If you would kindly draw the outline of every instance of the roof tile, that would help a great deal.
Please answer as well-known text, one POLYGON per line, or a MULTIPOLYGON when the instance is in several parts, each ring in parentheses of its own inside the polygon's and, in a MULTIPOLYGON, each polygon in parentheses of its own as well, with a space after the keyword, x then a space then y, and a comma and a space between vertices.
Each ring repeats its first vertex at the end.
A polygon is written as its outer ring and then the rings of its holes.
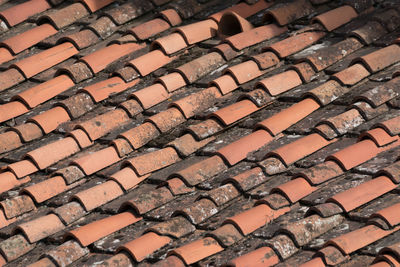
POLYGON ((21 214, 23 214, 30 211, 35 209, 35 206, 32 200, 29 196, 25 195, 21 195, 13 198, 7 199, 4 200, 0 202, 0 204, 4 212, 5 216, 9 219, 13 218, 21 214))
POLYGON ((27 186, 29 187, 24 188, 22 192, 28 194, 34 199, 36 203, 41 203, 67 190, 67 186, 62 176, 56 176, 40 182, 33 185, 27 186))
POLYGON ((146 122, 136 127, 135 127, 121 134, 120 136, 128 140, 132 147, 136 149, 142 146, 159 135, 160 133, 154 124, 150 122, 146 122))
POLYGON ((265 15, 264 19, 268 21, 268 20, 273 19, 277 21, 279 25, 283 26, 298 19, 306 16, 311 14, 314 10, 312 6, 308 0, 294 1, 296 2, 288 1, 284 1, 280 3, 276 4, 269 8, 265 15))
POLYGON ((136 38, 140 40, 144 40, 148 38, 166 30, 170 28, 172 26, 165 20, 160 18, 156 18, 154 19, 136 26, 129 31, 136 37, 136 38))
POLYGON ((49 13, 45 14, 39 18, 39 21, 50 21, 51 24, 57 28, 55 29, 60 29, 69 25, 70 25, 79 19, 89 14, 88 10, 85 7, 85 6, 80 3, 74 3, 72 4, 67 6, 61 9, 57 10, 52 9, 49 13))
POLYGON ((86 176, 94 173, 119 161, 120 159, 118 154, 114 147, 110 146, 110 147, 105 148, 78 158, 73 161, 72 164, 77 165, 81 170, 85 172, 86 176))
POLYGON ((168 244, 171 240, 170 238, 165 236, 161 236, 153 232, 149 232, 123 245, 122 247, 118 248, 119 252, 123 251, 127 251, 135 260, 139 262, 143 260, 148 256, 158 249, 168 244))
POLYGON ((19 53, 28 48, 34 45, 44 39, 58 32, 54 27, 48 24, 43 24, 33 28, 20 34, 14 36, 3 41, 1 44, 5 46, 9 49, 15 54, 19 53))
POLYGON ((61 221, 57 215, 53 214, 47 214, 49 215, 39 217, 39 218, 21 224, 16 228, 22 231, 27 238, 30 243, 33 243, 38 241, 65 228, 64 224, 61 221))
POLYGON ((214 254, 223 250, 223 249, 214 238, 210 237, 206 237, 185 245, 170 252, 169 255, 176 255, 183 259, 186 264, 191 264, 196 262, 199 260, 214 254))
POLYGON ((110 234, 127 226, 137 222, 143 219, 134 215, 130 212, 124 212, 119 214, 110 216, 79 227, 68 232, 67 236, 71 236, 79 242, 82 246, 86 246, 110 234))
POLYGON ((387 33, 386 29, 378 22, 374 21, 369 21, 363 26, 359 28, 354 30, 351 32, 351 36, 354 36, 358 38, 366 44, 370 44, 382 37, 385 33, 387 33))
POLYGON ((144 194, 140 196, 136 196, 133 198, 125 202, 124 203, 121 207, 131 207, 140 214, 141 214, 145 213, 166 203, 170 201, 174 198, 170 191, 165 187, 160 187, 155 190, 151 190, 146 194, 144 194))
POLYGON ((229 125, 258 110, 258 108, 252 101, 245 99, 218 110, 211 115, 212 117, 216 117, 218 119, 225 125, 229 125))
POLYGON ((170 106, 179 108, 179 111, 188 119, 192 117, 199 112, 204 110, 210 107, 214 103, 217 98, 221 96, 219 90, 215 87, 210 87, 200 91, 196 93, 191 94, 172 103, 170 106))
POLYGON ((356 187, 347 190, 336 195, 327 200, 338 204, 347 212, 348 212, 388 192, 395 188, 396 186, 389 178, 384 176, 381 176, 366 182, 356 187))
POLYGON ((35 172, 38 170, 36 166, 29 160, 23 160, 21 161, 15 162, 11 164, 10 164, 6 167, 12 172, 19 178, 21 178, 25 176, 35 172))
POLYGON ((17 234, 7 239, 0 243, 0 249, 2 253, 8 262, 13 260, 26 253, 33 249, 35 246, 35 244, 30 244, 26 238, 19 234, 17 234))
POLYGON ((242 267, 247 266, 248 263, 251 262, 252 266, 257 267, 266 266, 270 265, 271 266, 279 263, 280 261, 278 257, 272 248, 268 247, 261 247, 249 253, 243 255, 234 259, 234 260, 230 261, 230 265, 238 267, 242 267))
POLYGON ((123 195, 123 192, 119 185, 114 181, 111 180, 95 186, 84 191, 79 192, 72 197, 72 199, 77 199, 84 207, 86 211, 90 211, 97 207, 110 201, 114 199, 119 196, 123 195))
POLYGON ((164 53, 168 55, 172 54, 181 50, 187 47, 187 44, 185 40, 181 34, 177 33, 174 33, 167 35, 157 39, 151 45, 153 49, 160 48, 161 48, 164 53))
POLYGON ((82 2, 89 8, 91 12, 94 12, 114 2, 114 0, 80 0, 80 2, 82 2))
POLYGON ((29 121, 33 122, 40 126, 40 127, 43 131, 46 134, 51 132, 54 130, 62 123, 70 120, 70 118, 68 114, 63 107, 55 107, 53 108, 33 117, 32 118, 27 121, 29 121))
POLYGON ((52 7, 49 4, 46 0, 31 0, 14 6, 0 12, 0 17, 5 20, 5 21, 8 25, 9 26, 13 26, 22 22, 31 16, 44 11, 52 7))
POLYGON ((154 124, 158 129, 161 133, 167 132, 168 131, 180 124, 186 121, 185 117, 184 116, 180 110, 174 107, 171 107, 167 109, 146 119, 146 122, 150 122, 154 124))
POLYGON ((322 24, 326 30, 331 31, 345 24, 350 21, 354 18, 357 17, 357 13, 352 6, 345 5, 329 11, 315 17, 312 21, 314 22, 318 22, 322 24))
POLYGON ((170 57, 164 54, 162 51, 158 50, 154 50, 134 59, 130 61, 129 61, 128 65, 133 67, 143 76, 147 75, 168 63, 172 61, 175 57, 170 57))
POLYGON ((29 158, 32 159, 34 163, 38 166, 39 169, 43 169, 48 167, 62 159, 63 159, 79 151, 78 145, 74 139, 70 137, 67 137, 48 144, 32 151, 29 152, 25 155, 29 158))
POLYGON ((80 50, 90 46, 98 42, 99 38, 96 34, 96 33, 89 29, 86 29, 81 31, 67 35, 66 37, 61 38, 56 42, 59 43, 66 42, 70 42, 72 43, 80 50))
POLYGON ((258 82, 257 86, 261 87, 268 92, 271 96, 275 96, 298 86, 302 84, 302 79, 301 81, 300 77, 296 71, 292 70, 288 70, 288 71, 283 72, 264 79, 258 82), (287 81, 284 83, 280 82, 283 80, 287 81))
POLYGON ((25 80, 25 79, 22 73, 18 70, 14 68, 10 68, 12 69, 9 69, 0 73, 1 82, 0 83, 0 92, 13 86, 25 80))
POLYGON ((261 70, 267 69, 276 65, 279 63, 279 59, 276 55, 275 53, 268 51, 254 56, 252 56, 253 61, 255 61, 258 65, 261 70))
POLYGON ((196 228, 185 218, 181 216, 177 216, 165 221, 157 224, 148 229, 150 230, 148 231, 152 231, 157 233, 161 235, 165 235, 172 236, 176 238, 179 238, 189 234, 189 233, 193 232, 196 228))
POLYGON ((371 218, 375 218, 375 217, 384 219, 392 229, 394 227, 397 226, 400 222, 400 220, 399 213, 396 212, 398 209, 400 205, 399 203, 393 205, 383 209, 372 215, 371 218))
POLYGON ((156 80, 156 82, 158 82, 162 84, 166 89, 170 93, 186 85, 186 82, 181 74, 177 72, 171 72, 170 74, 164 75, 156 80))
POLYGON ((335 74, 331 77, 338 81, 343 85, 351 86, 354 85, 363 79, 370 75, 370 74, 367 69, 360 64, 355 64, 351 66, 338 73, 335 74))
POLYGON ((43 133, 41 129, 37 124, 33 123, 26 123, 15 126, 9 130, 11 130, 17 133, 21 138, 23 142, 28 142, 36 139, 40 137, 42 137, 43 133))
POLYGON ((353 63, 360 62, 371 72, 373 73, 385 68, 399 61, 400 59, 400 47, 397 45, 392 45, 387 47, 383 48, 357 59, 353 60, 353 63))
POLYGON ((228 182, 232 182, 236 185, 240 186, 241 190, 246 191, 262 183, 267 180, 267 178, 262 171, 260 167, 256 167, 251 169, 250 169, 235 176, 226 180, 228 182))
POLYGON ((218 212, 218 209, 216 205, 211 200, 204 198, 193 203, 193 204, 183 208, 176 211, 176 214, 183 215, 189 219, 192 223, 196 225, 202 222, 218 212))
POLYGON ((70 224, 75 221, 84 216, 86 212, 85 211, 83 207, 78 203, 78 202, 74 201, 66 204, 55 209, 54 210, 53 212, 61 219, 63 223, 67 225, 70 224))
POLYGON ((218 150, 217 153, 223 157, 231 166, 246 158, 247 154, 258 149, 267 144, 273 140, 273 138, 267 131, 263 130, 258 130, 248 135, 243 137, 238 140, 227 145, 218 150))
POLYGON ((252 29, 253 25, 248 21, 247 20, 236 13, 232 11, 226 11, 222 16, 218 24, 218 34, 220 38, 223 38, 227 36, 231 36, 241 32, 247 31, 252 29))
POLYGON ((178 138, 167 144, 167 146, 171 146, 175 148, 175 149, 179 154, 184 156, 186 157, 193 153, 210 142, 214 140, 214 137, 210 137, 206 139, 199 141, 198 141, 190 134, 186 134, 178 138))
POLYGON ((261 76, 264 72, 260 69, 258 65, 255 61, 250 60, 229 68, 224 72, 231 74, 235 79, 238 84, 242 84, 247 82, 257 77, 261 76))
POLYGON ((64 243, 57 247, 57 248, 52 250, 45 253, 46 256, 50 258, 54 261, 59 265, 62 266, 66 266, 74 262, 80 258, 88 254, 89 253, 89 249, 81 247, 78 243, 71 240, 64 243))
POLYGON ((124 168, 114 174, 109 178, 117 182, 126 190, 128 190, 134 187, 148 177, 148 175, 142 176, 138 176, 135 172, 135 171, 130 168, 126 167, 128 168, 124 168))
POLYGON ((227 247, 235 243, 244 237, 242 235, 235 226, 231 224, 226 224, 209 233, 208 236, 210 236, 217 240, 221 245, 222 243, 224 247, 227 247))

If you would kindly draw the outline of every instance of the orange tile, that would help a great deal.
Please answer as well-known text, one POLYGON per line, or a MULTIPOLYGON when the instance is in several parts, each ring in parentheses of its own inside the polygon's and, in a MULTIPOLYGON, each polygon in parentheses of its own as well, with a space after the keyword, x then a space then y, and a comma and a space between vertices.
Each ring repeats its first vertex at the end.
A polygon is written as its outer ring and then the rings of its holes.
POLYGON ((145 47, 145 44, 129 43, 124 44, 112 44, 108 46, 98 50, 88 55, 81 58, 80 60, 86 63, 90 68, 94 74, 104 70, 106 66, 120 58, 135 51, 139 50, 145 47))
POLYGON ((231 74, 235 79, 238 84, 242 84, 254 79, 262 75, 264 72, 260 70, 260 69, 258 65, 255 61, 250 60, 228 68, 225 72, 231 74))
POLYGON ((253 28, 253 25, 248 21, 236 13, 232 11, 226 11, 222 16, 218 24, 218 34, 222 39, 226 36, 231 36, 238 33, 250 30, 253 28))
POLYGON ((267 131, 263 130, 257 130, 249 135, 245 136, 234 142, 225 146, 216 152, 223 157, 231 166, 246 158, 247 154, 258 149, 267 144, 273 140, 273 138, 267 131))
POLYGON ((11 60, 15 58, 14 57, 9 49, 2 47, 0 47, 0 64, 2 64, 11 60))
POLYGON ((304 178, 312 185, 317 185, 327 181, 342 174, 343 172, 342 168, 336 163, 334 161, 328 160, 324 162, 307 169, 303 170, 298 174, 297 174, 293 177, 299 176, 304 178))
POLYGON ((190 166, 171 175, 171 177, 178 177, 184 180, 186 184, 193 186, 206 180, 217 174, 222 172, 226 170, 227 168, 222 159, 218 156, 214 156, 200 161, 190 166))
POLYGON ((194 192, 195 190, 194 188, 186 186, 186 185, 181 179, 177 178, 173 178, 166 181, 168 185, 167 185, 169 189, 173 194, 174 195, 185 194, 190 192, 194 192))
POLYGON ((200 239, 173 250, 169 255, 177 255, 184 260, 187 265, 192 264, 207 257, 217 253, 224 249, 219 245, 217 241, 210 237, 205 237, 207 238, 200 239))
POLYGON ((111 180, 95 186, 83 191, 79 192, 72 197, 72 199, 77 199, 84 207, 86 211, 90 211, 124 194, 120 186, 114 181, 111 180))
POLYGON ((179 72, 184 78, 187 83, 191 84, 212 71, 213 71, 222 66, 226 62, 222 56, 217 52, 211 52, 190 61, 182 65, 175 69, 175 71, 179 72))
POLYGON ((287 27, 280 27, 274 24, 271 24, 262 26, 252 29, 252 30, 237 34, 226 39, 225 42, 229 43, 233 48, 237 50, 241 50, 245 48, 256 44, 269 39, 273 37, 281 34, 287 31, 287 27))
POLYGON ((383 69, 399 61, 400 61, 400 47, 397 45, 390 45, 392 46, 385 47, 374 52, 368 54, 359 58, 354 59, 352 63, 360 62, 371 72, 373 73, 383 69))
POLYGON ((391 119, 379 123, 374 126, 376 127, 380 127, 384 129, 393 136, 396 135, 398 135, 400 132, 400 116, 398 116, 391 119))
POLYGON ((338 248, 341 252, 345 254, 349 254, 380 239, 400 229, 399 227, 392 230, 384 230, 374 225, 369 225, 353 231, 332 239, 328 241, 326 245, 333 245, 338 248))
POLYGON ((133 34, 136 38, 140 40, 144 40, 148 38, 164 31, 170 28, 170 24, 166 21, 160 18, 155 18, 155 19, 145 22, 136 26, 129 30, 129 32, 133 34))
POLYGON ((57 215, 53 214, 47 214, 49 215, 42 216, 36 219, 18 225, 17 229, 21 230, 25 235, 30 243, 33 243, 60 231, 66 228, 57 215))
POLYGON ((22 22, 31 16, 44 11, 52 7, 49 4, 46 0, 31 0, 25 2, 21 4, 18 4, 2 11, 0 12, 0 16, 8 25, 9 26, 13 26, 22 22))
POLYGON ((39 53, 33 55, 29 57, 23 59, 13 64, 12 67, 19 69, 23 73, 26 78, 29 78, 59 63, 60 63, 78 53, 78 51, 72 43, 66 42, 45 50, 39 53))
POLYGON ((123 251, 127 251, 137 262, 141 262, 143 260, 149 255, 171 242, 171 238, 165 236, 161 236, 153 232, 149 232, 125 244, 121 247, 119 247, 117 251, 119 252, 123 251))
POLYGON ((124 164, 129 164, 139 175, 143 175, 165 167, 170 165, 180 160, 180 159, 175 149, 170 147, 162 149, 144 154, 127 160, 124 164))
POLYGON ((172 72, 157 79, 156 82, 160 82, 166 89, 170 93, 186 85, 186 83, 184 79, 180 73, 176 72, 172 72))
POLYGON ((225 12, 230 12, 228 11, 234 12, 245 18, 249 17, 264 9, 265 9, 272 5, 272 3, 271 2, 261 1, 257 1, 256 3, 252 4, 250 4, 246 2, 241 2, 233 6, 216 13, 213 14, 209 17, 211 18, 218 22, 219 22, 222 16, 225 12))
POLYGON ((349 189, 343 192, 339 193, 328 199, 329 202, 333 202, 339 204, 347 213, 365 204, 386 193, 392 190, 397 187, 388 177, 384 176, 380 176, 369 181, 363 183, 355 187, 349 189))
POLYGON ((292 69, 296 71, 300 76, 303 82, 310 82, 316 73, 310 64, 306 62, 302 62, 291 66, 290 69, 292 69))
POLYGON ((170 146, 175 148, 177 150, 178 154, 182 155, 186 157, 188 156, 215 139, 214 137, 210 137, 200 141, 196 140, 194 136, 193 135, 188 133, 181 136, 167 144, 166 146, 170 146))
POLYGON ((235 122, 245 117, 258 110, 259 108, 251 101, 247 99, 245 99, 220 109, 212 114, 211 116, 218 118, 226 126, 235 122))
POLYGON ((39 20, 47 20, 59 30, 60 29, 66 26, 70 25, 79 19, 88 15, 89 13, 87 9, 83 4, 79 3, 73 3, 71 4, 66 6, 66 7, 59 9, 55 12, 50 12, 39 17, 39 20))
POLYGON ((298 86, 302 84, 302 81, 296 71, 292 70, 289 70, 282 73, 277 74, 262 80, 257 83, 256 87, 260 87, 268 92, 271 96, 275 96, 287 91, 298 86), (284 80, 286 82, 281 82, 284 80))
POLYGON ((37 124, 42 129, 45 134, 47 134, 51 132, 57 128, 61 123, 66 122, 70 120, 70 118, 66 110, 62 107, 58 106, 45 111, 45 112, 39 114, 29 119, 28 122, 33 122, 37 124))
POLYGON ((130 212, 124 212, 119 214, 113 215, 100 220, 98 220, 77 228, 68 232, 66 236, 71 236, 75 238, 83 246, 87 246, 98 240, 119 230, 137 222, 141 220, 141 217, 137 217, 130 212))
POLYGON ((34 150, 27 153, 26 156, 33 160, 34 163, 41 169, 47 168, 58 161, 78 152, 80 150, 78 145, 74 139, 70 137, 67 137, 53 142, 34 150))
POLYGON ((231 261, 229 264, 230 265, 237 267, 262 267, 271 266, 276 264, 280 262, 279 258, 278 257, 274 251, 269 247, 262 247, 243 255, 231 261))
POLYGON ((114 0, 78 0, 83 3, 89 8, 91 12, 94 12, 114 2, 114 0))
POLYGON ((344 85, 350 86, 354 85, 371 74, 368 71, 363 65, 359 64, 355 64, 333 75, 332 78, 344 85))
POLYGON ((204 109, 210 108, 221 95, 219 91, 216 87, 210 87, 194 93, 193 93, 174 102, 169 105, 171 107, 176 107, 182 112, 186 119, 188 119, 194 116, 200 112, 206 110, 204 109))
POLYGON ((56 177, 53 177, 43 181, 24 188, 22 192, 29 194, 35 201, 37 203, 41 203, 67 190, 68 187, 63 177, 59 176, 54 176, 56 177))
POLYGON ((94 173, 119 161, 120 161, 120 157, 114 147, 110 146, 79 158, 74 160, 72 164, 76 165, 85 172, 86 176, 94 173))
POLYGON ((158 129, 161 133, 167 132, 168 131, 181 124, 186 121, 185 117, 184 116, 180 110, 175 107, 169 107, 169 108, 163 111, 159 112, 159 113, 148 118, 145 122, 150 122, 154 124, 158 129))
POLYGON ((323 25, 326 30, 331 31, 345 24, 350 21, 354 18, 357 17, 357 12, 352 7, 348 5, 345 5, 326 12, 320 15, 319 15, 312 19, 312 22, 317 22, 323 25))
POLYGON ((18 95, 12 98, 15 100, 20 100, 25 103, 31 108, 33 108, 42 103, 49 100, 60 93, 65 91, 73 86, 74 86, 74 82, 66 75, 61 75, 56 77, 38 85, 18 94, 18 95))
POLYGON ((378 147, 384 146, 396 141, 399 138, 396 136, 390 136, 384 129, 380 128, 376 128, 374 129, 373 129, 363 133, 359 136, 359 140, 362 140, 368 138, 372 139, 376 144, 378 147))
POLYGON ((267 119, 259 123, 257 127, 266 128, 264 129, 268 130, 271 134, 276 135, 302 119, 310 114, 321 106, 314 100, 309 98, 306 98, 286 109, 281 111, 267 119))
POLYGON ((260 69, 264 70, 272 67, 277 65, 280 61, 276 54, 272 52, 268 51, 251 57, 258 65, 260 69))
POLYGON ((9 172, 2 172, 4 173, 0 173, 0 192, 2 193, 7 191, 13 188, 22 184, 23 183, 29 182, 30 180, 29 176, 23 179, 17 179, 17 178, 13 173, 9 172))
POLYGON ((117 182, 126 190, 133 188, 141 182, 145 180, 149 175, 139 176, 137 175, 133 169, 129 167, 126 167, 111 175, 110 179, 114 180, 117 182))
POLYGON ((195 44, 195 43, 209 39, 216 35, 217 30, 218 28, 218 24, 214 21, 210 19, 200 21, 176 28, 175 32, 176 31, 182 34, 183 37, 188 45, 195 44))
POLYGON ((38 168, 34 165, 32 161, 28 160, 22 160, 8 165, 7 168, 8 169, 12 171, 16 176, 17 178, 21 178, 28 175, 38 171, 38 168))
POLYGON ((175 59, 175 57, 170 57, 159 50, 154 50, 149 52, 130 61, 127 65, 131 66, 141 74, 141 76, 145 76, 158 69, 167 64, 175 59))
POLYGON ((123 91, 127 89, 128 87, 127 83, 126 83, 119 77, 113 77, 108 79, 83 88, 81 91, 88 93, 93 99, 96 103, 101 101, 107 98, 112 94, 118 93, 123 91))
POLYGON ((167 9, 160 12, 160 16, 166 20, 171 26, 175 26, 183 22, 179 14, 176 10, 171 8, 172 9, 167 9))
POLYGON ((307 92, 302 96, 306 97, 310 97, 309 96, 317 101, 323 106, 327 105, 349 91, 349 87, 341 86, 337 81, 333 80, 328 80, 328 81, 307 92))
POLYGON ((177 267, 184 267, 186 266, 182 259, 179 258, 179 257, 172 255, 173 256, 169 256, 163 260, 158 262, 152 265, 155 267, 168 267, 172 266, 177 267))
POLYGON ((282 146, 267 154, 266 157, 276 157, 283 161, 283 162, 287 166, 315 152, 332 143, 336 141, 335 139, 329 141, 317 133, 313 133, 309 135, 300 138, 293 142, 286 145, 282 146))
POLYGON ((298 201, 302 198, 310 194, 316 190, 317 188, 312 186, 303 178, 297 178, 293 180, 292 180, 281 185, 276 188, 273 189, 272 192, 281 192, 293 203, 297 202, 298 201))
POLYGON ((89 138, 88 136, 83 130, 79 129, 75 129, 67 134, 67 136, 70 136, 74 138, 74 139, 78 144, 81 149, 85 148, 92 145, 93 143, 89 138))
POLYGON ((267 50, 271 50, 277 54, 281 58, 283 58, 302 50, 310 45, 314 43, 326 35, 324 32, 320 32, 314 31, 316 32, 308 32, 302 33, 295 35, 274 43, 270 45, 265 48, 267 50))
POLYGON ((371 140, 366 139, 345 148, 329 156, 328 156, 327 160, 333 160, 342 166, 346 171, 376 156, 378 152, 378 149, 375 143, 371 140))
POLYGON ((13 86, 16 85, 25 80, 25 79, 22 72, 21 73, 18 69, 12 68, 9 69, 1 72, 0 73, 0 92, 13 86))
POLYGON ((287 207, 277 210, 273 210, 268 205, 262 204, 254 207, 248 210, 244 211, 229 218, 224 222, 233 224, 238 227, 242 234, 247 235, 259 228, 270 222, 274 219, 287 212, 291 209, 287 207))
POLYGON ((219 89, 222 94, 224 95, 238 88, 238 85, 235 80, 231 75, 223 75, 218 78, 214 80, 210 83, 210 85, 215 86, 219 89))
POLYGON ((89 254, 89 249, 87 248, 83 248, 76 242, 72 240, 70 240, 49 251, 48 251, 44 254, 49 258, 51 258, 53 262, 56 262, 58 266, 67 266, 73 263, 78 260, 84 256, 89 254))
POLYGON ((400 207, 400 203, 393 205, 383 209, 373 214, 370 218, 372 218, 376 217, 381 218, 387 222, 389 226, 394 227, 400 223, 400 214, 398 211, 400 207))
POLYGON ((129 123, 130 119, 126 112, 122 109, 114 109, 83 122, 74 127, 84 130, 92 141, 94 141, 110 132, 124 124, 129 123))
POLYGON ((57 31, 52 25, 48 24, 42 24, 24 32, 16 35, 1 42, 4 45, 8 48, 15 54, 16 54, 34 45, 48 37, 57 33, 57 31))
POLYGON ((163 85, 159 83, 156 83, 152 85, 139 90, 133 93, 132 96, 133 97, 141 104, 144 109, 147 109, 160 103, 167 99, 170 95, 163 85))
POLYGON ((141 147, 151 140, 155 138, 160 135, 160 132, 159 132, 154 124, 150 122, 146 122, 136 127, 135 127, 127 131, 120 134, 120 137, 124 138, 129 141, 132 147, 136 149, 141 147))
POLYGON ((15 131, 8 131, 1 134, 0 135, 0 153, 2 153, 10 151, 23 145, 20 135, 15 131))
POLYGON ((177 33, 173 33, 157 39, 151 45, 153 49, 156 49, 161 48, 164 53, 168 55, 172 54, 181 50, 187 47, 187 44, 185 40, 181 34, 177 33))

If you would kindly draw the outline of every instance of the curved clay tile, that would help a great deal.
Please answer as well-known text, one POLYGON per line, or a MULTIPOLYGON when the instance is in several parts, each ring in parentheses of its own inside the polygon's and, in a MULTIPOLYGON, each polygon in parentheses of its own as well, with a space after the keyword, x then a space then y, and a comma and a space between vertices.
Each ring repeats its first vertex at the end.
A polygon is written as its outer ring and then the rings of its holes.
POLYGON ((236 13, 231 11, 232 12, 227 12, 223 14, 218 24, 218 33, 220 37, 232 36, 233 35, 253 29, 253 25, 245 19, 236 13))

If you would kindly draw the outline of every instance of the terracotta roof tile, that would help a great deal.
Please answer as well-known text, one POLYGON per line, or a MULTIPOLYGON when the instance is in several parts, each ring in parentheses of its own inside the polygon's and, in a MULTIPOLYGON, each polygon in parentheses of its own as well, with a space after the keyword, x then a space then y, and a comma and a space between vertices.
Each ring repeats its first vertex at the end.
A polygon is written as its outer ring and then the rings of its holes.
POLYGON ((95 152, 79 158, 74 160, 72 164, 76 165, 88 175, 89 175, 102 169, 120 160, 119 156, 117 152, 114 147, 109 147, 102 149, 95 152))
POLYGON ((212 255, 224 249, 211 237, 205 237, 207 238, 197 240, 197 241, 188 244, 180 248, 173 250, 169 255, 177 255, 178 257, 183 259, 186 264, 191 264, 203 258, 212 255))
POLYGON ((88 254, 89 250, 87 248, 83 248, 76 242, 72 241, 68 241, 66 242, 55 249, 50 251, 46 252, 46 256, 58 264, 66 266, 74 262, 80 258, 88 254))
POLYGON ((288 29, 285 27, 280 27, 273 24, 261 26, 248 31, 234 35, 224 40, 236 50, 241 50, 248 47, 269 39, 285 32, 288 29))
POLYGON ((41 203, 60 193, 64 192, 67 188, 67 186, 62 176, 56 176, 49 179, 33 185, 27 187, 23 189, 23 192, 30 195, 35 201, 37 203, 41 203))
POLYGON ((69 25, 73 23, 79 19, 89 14, 88 10, 86 8, 83 4, 79 3, 75 3, 58 10, 51 10, 49 13, 45 14, 39 18, 39 21, 49 21, 52 25, 58 29, 60 29, 69 25))
POLYGON ((253 25, 245 19, 236 13, 232 11, 226 11, 222 16, 218 24, 218 34, 222 39, 226 36, 231 36, 238 33, 250 30, 253 28, 253 25))
POLYGON ((142 124, 137 127, 135 127, 121 134, 121 138, 122 137, 128 140, 132 147, 136 149, 142 146, 151 140, 159 135, 160 133, 154 124, 150 122, 145 122, 147 123, 142 124))
POLYGON ((389 178, 384 176, 380 176, 367 182, 331 197, 329 200, 338 204, 347 212, 352 210, 364 204, 385 193, 395 188, 396 186, 389 178))
POLYGON ((258 85, 268 92, 271 96, 275 96, 291 89, 302 84, 302 82, 299 76, 296 71, 290 70, 289 71, 283 72, 273 76, 269 77, 258 82, 258 85), (288 82, 282 83, 280 82, 284 80, 288 82))
POLYGON ((73 199, 77 199, 84 207, 87 212, 97 207, 110 201, 123 194, 123 191, 117 183, 113 181, 107 181, 103 183, 86 190, 79 192, 73 196, 73 199))
POLYGON ((25 80, 25 79, 22 73, 19 70, 12 68, 10 69, 9 69, 0 73, 1 80, 2 80, 0 84, 0 91, 2 91, 11 87, 25 80))
POLYGON ((157 48, 161 48, 164 53, 168 55, 172 54, 181 50, 187 47, 187 44, 184 38, 181 34, 177 33, 173 33, 157 39, 152 43, 152 45, 153 49, 157 48))
POLYGON ((240 139, 218 150, 217 153, 223 157, 230 165, 233 165, 244 159, 248 153, 256 150, 267 144, 273 140, 273 138, 267 131, 261 130, 257 130, 251 134, 243 137, 240 139))
POLYGON ((386 29, 379 23, 375 21, 370 21, 360 28, 357 29, 351 32, 351 35, 356 37, 363 41, 366 44, 370 44, 375 41, 381 37, 386 33, 387 33, 386 29))
POLYGON ((178 125, 182 123, 186 120, 184 116, 180 110, 174 107, 172 107, 148 118, 146 121, 153 123, 161 133, 167 132, 178 125))
POLYGON ((115 215, 93 222, 70 231, 66 235, 71 236, 77 240, 82 246, 86 246, 94 242, 107 235, 139 221, 142 217, 137 217, 129 212, 125 212, 115 215))
POLYGON ((20 224, 17 229, 22 231, 27 238, 30 243, 36 242, 44 238, 65 228, 64 224, 61 221, 57 215, 53 214, 48 214, 50 215, 43 216, 31 221, 24 223, 20 224))
POLYGON ((387 47, 386 47, 362 57, 354 60, 353 62, 360 62, 371 72, 376 72, 393 64, 399 61, 400 59, 400 47, 396 45, 392 45, 387 47))
POLYGON ((13 54, 17 54, 26 49, 34 45, 40 41, 48 37, 57 33, 57 30, 52 26, 48 24, 43 24, 33 28, 21 34, 14 36, 3 41, 1 44, 10 49, 13 54))
POLYGON ((329 11, 320 15, 319 15, 313 19, 314 22, 318 22, 322 24, 326 30, 331 31, 335 29, 348 22, 354 18, 357 17, 357 12, 350 6, 346 5, 329 11))
POLYGON ((32 1, 27 1, 21 4, 13 6, 13 7, 7 9, 0 12, 0 16, 7 24, 10 27, 22 22, 31 16, 44 11, 50 8, 52 8, 51 7, 47 1, 43 0, 30 0, 32 1))
POLYGON ((80 0, 80 2, 82 2, 89 8, 91 12, 94 12, 102 8, 107 5, 108 5, 115 1, 113 0, 102 0, 98 1, 90 0, 80 0))
POLYGON ((271 134, 276 135, 278 134, 293 124, 302 119, 314 111, 319 108, 319 104, 315 101, 309 98, 306 98, 300 102, 293 105, 287 109, 282 111, 271 117, 259 123, 258 127, 268 130, 271 134))
POLYGON ((15 259, 29 251, 33 249, 35 245, 28 242, 25 237, 24 237, 20 234, 16 234, 18 235, 13 236, 9 239, 8 239, 4 242, 0 243, 0 249, 5 257, 6 261, 11 261, 15 259))
POLYGON ((0 204, 4 211, 5 216, 9 219, 13 218, 19 215, 30 211, 35 209, 35 206, 32 200, 29 196, 23 195, 21 195, 14 198, 1 201, 0 204))
POLYGON ((141 261, 151 254, 156 250, 164 246, 169 243, 171 239, 165 236, 160 236, 153 232, 149 232, 134 240, 127 243, 123 246, 118 249, 118 251, 126 251, 137 261, 141 261))
POLYGON ((245 99, 244 99, 226 107, 219 110, 213 113, 211 116, 215 117, 221 121, 224 125, 228 125, 258 110, 258 108, 252 101, 245 99))
POLYGON ((180 73, 176 72, 172 72, 157 79, 156 81, 161 83, 165 88, 168 92, 172 92, 186 85, 186 83, 183 77, 180 73))
POLYGON ((273 19, 277 21, 279 25, 283 26, 298 19, 306 16, 312 13, 314 10, 312 6, 308 0, 295 1, 297 2, 286 1, 274 5, 267 11, 264 19, 267 20, 273 19))
POLYGON ((36 123, 42 130, 45 134, 52 132, 54 130, 62 123, 70 120, 70 118, 68 114, 63 107, 55 107, 51 109, 36 116, 32 117, 29 121, 36 123))
MULTIPOLYGON (((179 111, 188 119, 192 117, 197 113, 209 107, 215 102, 216 98, 220 97, 221 95, 219 91, 216 87, 210 87, 200 91, 196 93, 191 94, 172 103, 171 105, 174 109, 179 108, 179 111)), ((173 112, 176 113, 176 111, 173 112)))
POLYGON ((144 76, 152 72, 170 62, 174 59, 174 57, 170 57, 164 54, 162 51, 158 50, 154 50, 129 62, 128 64, 133 67, 143 76, 144 76), (151 62, 153 64, 148 64, 151 62))

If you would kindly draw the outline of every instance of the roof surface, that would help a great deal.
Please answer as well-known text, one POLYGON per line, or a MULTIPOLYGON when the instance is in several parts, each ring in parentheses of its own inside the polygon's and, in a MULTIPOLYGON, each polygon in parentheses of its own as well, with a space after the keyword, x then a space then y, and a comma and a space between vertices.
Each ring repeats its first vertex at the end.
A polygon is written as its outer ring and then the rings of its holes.
POLYGON ((400 266, 400 163, 399 158, 400 110, 400 4, 396 1, 350 0, 338 1, 314 0, 279 1, 162 0, 142 1, 84 0, 80 1, 46 0, 0 1, 0 266, 183 266, 188 265, 227 266, 400 266))

